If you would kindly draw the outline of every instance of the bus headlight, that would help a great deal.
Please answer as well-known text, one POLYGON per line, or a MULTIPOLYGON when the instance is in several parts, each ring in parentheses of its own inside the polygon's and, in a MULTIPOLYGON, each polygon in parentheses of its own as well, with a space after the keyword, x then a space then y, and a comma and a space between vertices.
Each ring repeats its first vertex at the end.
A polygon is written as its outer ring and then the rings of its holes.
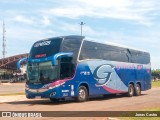
POLYGON ((29 90, 29 87, 26 83, 25 85, 25 89, 28 90, 29 90))

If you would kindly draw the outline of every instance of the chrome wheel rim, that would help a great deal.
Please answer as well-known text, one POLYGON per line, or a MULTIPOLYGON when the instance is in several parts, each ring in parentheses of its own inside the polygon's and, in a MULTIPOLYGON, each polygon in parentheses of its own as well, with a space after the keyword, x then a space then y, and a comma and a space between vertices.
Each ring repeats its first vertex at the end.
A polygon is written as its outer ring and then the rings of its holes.
POLYGON ((140 87, 138 85, 136 88, 138 94, 140 94, 140 87))
POLYGON ((80 99, 85 99, 86 95, 86 93, 84 89, 80 89, 79 91, 79 95, 80 99))
POLYGON ((134 88, 130 87, 130 95, 134 94, 133 93, 133 89, 134 88))

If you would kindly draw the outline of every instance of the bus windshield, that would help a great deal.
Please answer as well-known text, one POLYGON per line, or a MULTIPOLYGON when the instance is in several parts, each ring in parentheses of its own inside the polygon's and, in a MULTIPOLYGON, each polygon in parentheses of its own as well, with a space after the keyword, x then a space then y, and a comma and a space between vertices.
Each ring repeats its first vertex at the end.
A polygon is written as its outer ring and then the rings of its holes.
POLYGON ((57 80, 58 78, 58 68, 57 66, 53 66, 51 62, 50 60, 50 62, 38 63, 28 63, 27 71, 28 75, 27 74, 29 82, 32 83, 43 83, 41 84, 45 83, 44 84, 52 82, 57 80))

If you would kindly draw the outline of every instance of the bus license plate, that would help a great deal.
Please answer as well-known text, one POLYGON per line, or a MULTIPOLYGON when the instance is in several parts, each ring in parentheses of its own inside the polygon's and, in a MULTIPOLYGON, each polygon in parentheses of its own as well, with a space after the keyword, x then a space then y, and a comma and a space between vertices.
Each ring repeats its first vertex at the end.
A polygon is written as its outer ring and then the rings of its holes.
POLYGON ((35 99, 41 99, 41 96, 35 96, 35 99))

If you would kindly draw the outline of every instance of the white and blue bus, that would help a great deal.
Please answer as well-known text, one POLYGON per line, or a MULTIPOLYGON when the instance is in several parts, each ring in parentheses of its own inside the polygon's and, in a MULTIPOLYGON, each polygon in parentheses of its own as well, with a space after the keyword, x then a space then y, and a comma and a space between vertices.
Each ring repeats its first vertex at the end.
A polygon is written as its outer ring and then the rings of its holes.
POLYGON ((64 99, 69 97, 74 98, 81 102, 86 101, 89 97, 97 95, 101 95, 114 94, 124 93, 131 97, 132 95, 139 96, 141 92, 146 90, 151 89, 151 73, 150 56, 148 52, 130 48, 118 45, 99 42, 88 40, 83 36, 60 36, 62 37, 57 37, 41 40, 34 43, 30 51, 29 57, 19 60, 18 67, 20 67, 20 63, 26 60, 28 61, 27 66, 27 74, 28 78, 26 84, 25 92, 27 98, 50 98, 51 101, 56 101, 60 99, 64 99))

